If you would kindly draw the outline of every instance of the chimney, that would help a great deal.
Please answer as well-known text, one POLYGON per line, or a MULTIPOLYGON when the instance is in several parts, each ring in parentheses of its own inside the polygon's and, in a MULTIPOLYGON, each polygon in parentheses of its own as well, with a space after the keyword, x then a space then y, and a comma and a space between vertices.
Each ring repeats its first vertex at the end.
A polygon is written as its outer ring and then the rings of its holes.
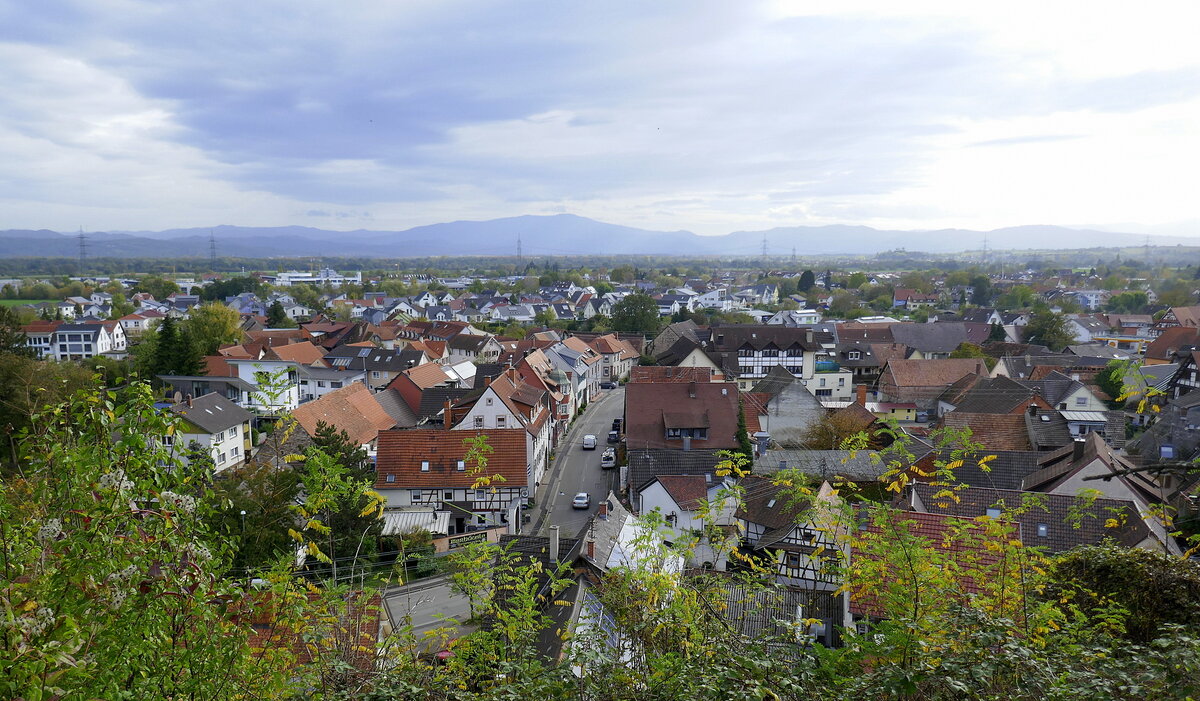
POLYGON ((1084 439, 1076 438, 1073 443, 1073 448, 1072 461, 1077 462, 1082 459, 1084 450, 1085 443, 1084 439))
POLYGON ((587 556, 589 560, 595 560, 595 541, 590 532, 589 533, 586 543, 586 550, 587 556))
POLYGON ((805 337, 806 339, 806 343, 811 345, 813 342, 813 332, 811 328, 806 331, 805 337))
POLYGON ((856 386, 856 403, 861 406, 865 407, 867 399, 867 388, 865 384, 860 384, 856 386))
POLYGON ((185 397, 186 406, 189 408, 193 408, 193 397, 189 392, 185 397))
POLYGON ((559 526, 553 524, 549 529, 549 557, 552 565, 557 564, 559 557, 560 542, 559 539, 559 526))
POLYGON ((694 380, 689 382, 688 389, 688 394, 689 398, 696 398, 696 383, 694 380))
POLYGON ((490 385, 492 378, 491 376, 485 376, 484 378, 484 382, 483 386, 486 387, 490 385))
POLYGON ((1028 408, 1028 414, 1032 417, 1037 417, 1037 407, 1035 404, 1031 404, 1028 408))
POLYGON ((452 414, 451 410, 452 404, 448 398, 444 403, 443 423, 445 428, 448 429, 452 428, 452 414))
POLYGON ((602 520, 607 520, 608 509, 608 505, 606 500, 599 503, 598 518, 602 520))

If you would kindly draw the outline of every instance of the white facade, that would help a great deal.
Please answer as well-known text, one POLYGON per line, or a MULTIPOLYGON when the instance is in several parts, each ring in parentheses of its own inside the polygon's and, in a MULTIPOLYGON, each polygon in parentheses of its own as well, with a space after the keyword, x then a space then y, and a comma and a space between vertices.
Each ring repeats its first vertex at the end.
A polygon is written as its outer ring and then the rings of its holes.
MULTIPOLYGON (((243 423, 216 433, 180 431, 173 438, 173 444, 176 448, 176 453, 185 459, 184 454, 189 446, 194 443, 200 448, 207 451, 212 457, 216 473, 241 465, 245 459, 246 427, 243 423)), ((194 425, 183 423, 190 430, 199 430, 194 425)))
POLYGON ((240 404, 247 410, 269 414, 290 411, 299 406, 300 400, 299 372, 297 362, 270 360, 228 359, 228 364, 235 368, 238 378, 255 387, 255 390, 248 392, 240 404), (278 396, 271 397, 264 386, 278 382, 278 387, 271 389, 278 392, 278 396))
POLYGON ((356 272, 352 274, 343 275, 331 269, 325 268, 316 273, 292 271, 280 273, 275 277, 275 284, 286 287, 296 284, 310 284, 318 286, 323 286, 327 285, 334 288, 338 288, 344 284, 362 284, 361 272, 356 272))

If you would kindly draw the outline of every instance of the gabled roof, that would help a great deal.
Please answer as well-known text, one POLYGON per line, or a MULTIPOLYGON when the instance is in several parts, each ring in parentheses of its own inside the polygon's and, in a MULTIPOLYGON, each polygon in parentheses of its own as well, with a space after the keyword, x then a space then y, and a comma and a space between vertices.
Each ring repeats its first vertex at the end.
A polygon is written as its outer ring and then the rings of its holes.
POLYGON ((638 449, 682 447, 682 439, 666 439, 666 428, 708 428, 707 439, 691 441, 692 447, 708 449, 737 449, 736 435, 739 412, 737 388, 729 383, 637 383, 626 385, 627 445, 638 449), (696 422, 699 417, 704 418, 702 423, 696 422))
POLYGON ((347 433, 354 445, 364 445, 374 440, 379 432, 395 427, 395 422, 378 402, 371 391, 364 384, 356 382, 325 395, 318 399, 301 405, 293 411, 293 415, 308 435, 315 436, 319 422, 323 422, 347 433))
MULTIPOLYGON (((701 450, 684 451, 669 449, 631 450, 627 454, 629 470, 629 486, 631 491, 638 491, 656 476, 667 475, 706 475, 715 476, 716 465, 724 459, 716 455, 715 451, 701 450)), ((719 478, 712 477, 714 483, 719 478)))
POLYGON ((485 435, 493 451, 488 458, 486 474, 504 476, 505 482, 495 482, 493 486, 521 487, 527 485, 526 433, 522 428, 479 430, 413 429, 400 429, 381 432, 378 436, 375 489, 428 487, 435 488, 471 488, 480 475, 472 474, 473 465, 465 465, 463 470, 458 469, 458 461, 464 461, 468 448, 463 441, 485 435), (428 470, 422 470, 422 463, 428 463, 428 470), (392 482, 387 481, 388 474, 394 477, 392 482))
POLYGON ((707 498, 709 484, 703 475, 661 475, 655 478, 680 508, 685 511, 696 511, 707 498))
POLYGON ((971 430, 970 440, 983 446, 985 450, 1007 450, 1016 451, 1029 450, 1031 446, 1023 413, 1015 414, 977 414, 955 411, 944 416, 941 421, 942 426, 956 429, 967 428, 971 430))
POLYGON ((938 387, 950 385, 968 374, 989 375, 984 360, 973 358, 953 358, 947 359, 907 360, 895 359, 889 360, 883 372, 898 387, 938 387))
POLYGON ((325 350, 312 344, 308 340, 280 346, 272 346, 263 358, 268 359, 275 359, 295 362, 307 366, 318 365, 325 366, 324 356, 325 350))
POLYGON ((209 434, 220 432, 251 420, 252 414, 216 392, 211 392, 203 396, 190 401, 190 406, 187 400, 170 405, 167 409, 209 434))
POLYGON ((410 380, 420 389, 425 389, 445 384, 450 380, 449 376, 444 372, 441 365, 434 363, 425 363, 405 370, 400 374, 410 380))
POLYGON ((1037 393, 1032 389, 1007 377, 1001 377, 981 379, 961 397, 955 408, 956 412, 987 414, 1007 414, 1034 398, 1037 393))

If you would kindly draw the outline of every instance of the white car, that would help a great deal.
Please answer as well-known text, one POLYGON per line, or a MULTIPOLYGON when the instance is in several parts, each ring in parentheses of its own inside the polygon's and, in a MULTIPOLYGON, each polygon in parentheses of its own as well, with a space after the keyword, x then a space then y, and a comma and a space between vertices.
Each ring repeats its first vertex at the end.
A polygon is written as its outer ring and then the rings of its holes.
POLYGON ((575 509, 586 509, 590 508, 590 495, 584 491, 575 495, 572 502, 572 507, 575 509))
POLYGON ((582 448, 585 450, 595 450, 597 446, 597 439, 595 435, 591 434, 588 434, 583 437, 582 448))
POLYGON ((616 451, 610 447, 603 452, 601 459, 601 467, 604 469, 612 468, 616 466, 616 451))

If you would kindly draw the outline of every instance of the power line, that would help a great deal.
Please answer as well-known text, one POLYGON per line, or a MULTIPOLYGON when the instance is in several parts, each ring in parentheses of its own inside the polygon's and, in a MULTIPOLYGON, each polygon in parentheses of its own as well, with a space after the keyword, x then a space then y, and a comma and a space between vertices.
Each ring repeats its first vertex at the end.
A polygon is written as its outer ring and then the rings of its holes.
POLYGON ((214 273, 216 270, 217 256, 215 235, 210 228, 209 253, 210 251, 210 267, 214 273))
POLYGON ((77 236, 79 252, 79 256, 78 273, 81 278, 84 276, 86 253, 87 243, 86 237, 81 226, 77 236))

